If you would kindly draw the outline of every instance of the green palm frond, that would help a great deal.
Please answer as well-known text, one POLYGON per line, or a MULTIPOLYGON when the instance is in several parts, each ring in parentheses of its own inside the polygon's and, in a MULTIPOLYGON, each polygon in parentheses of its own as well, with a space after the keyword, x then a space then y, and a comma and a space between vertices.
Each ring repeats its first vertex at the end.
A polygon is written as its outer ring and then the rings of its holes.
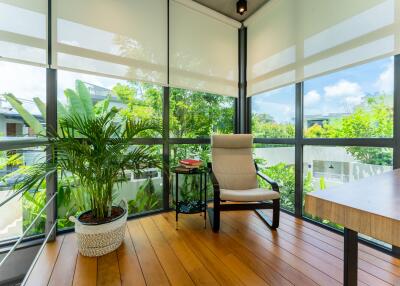
POLYGON ((160 158, 156 149, 152 146, 133 146, 131 141, 143 131, 150 130, 161 130, 157 122, 147 121, 128 120, 119 124, 115 122, 116 110, 111 110, 96 117, 90 117, 75 113, 67 114, 59 120, 59 133, 54 133, 49 145, 58 161, 35 164, 27 168, 23 175, 17 178, 15 186, 17 190, 28 191, 37 190, 49 174, 60 172, 71 174, 79 179, 79 184, 88 195, 93 213, 100 219, 107 216, 112 203, 114 185, 126 181, 125 171, 130 171, 139 175, 144 168, 160 167, 160 158))

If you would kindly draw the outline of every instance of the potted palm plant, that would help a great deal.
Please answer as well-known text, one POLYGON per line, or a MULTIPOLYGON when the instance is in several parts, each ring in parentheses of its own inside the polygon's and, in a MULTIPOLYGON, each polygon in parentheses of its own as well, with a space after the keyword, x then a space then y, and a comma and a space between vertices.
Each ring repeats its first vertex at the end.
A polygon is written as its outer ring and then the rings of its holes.
POLYGON ((116 110, 111 110, 97 116, 85 116, 75 113, 62 117, 59 122, 58 132, 54 132, 49 140, 49 146, 54 154, 53 159, 31 165, 16 181, 17 189, 21 191, 31 191, 38 188, 49 174, 61 174, 61 176, 73 176, 84 191, 88 194, 90 209, 76 217, 70 219, 75 222, 75 229, 78 239, 78 247, 81 254, 87 256, 100 256, 112 251, 119 247, 124 238, 127 215, 127 206, 113 205, 113 197, 118 190, 118 184, 126 181, 125 170, 139 174, 144 168, 159 166, 159 158, 152 146, 132 146, 132 139, 144 132, 159 131, 160 124, 156 122, 139 120, 128 120, 116 123, 116 110))

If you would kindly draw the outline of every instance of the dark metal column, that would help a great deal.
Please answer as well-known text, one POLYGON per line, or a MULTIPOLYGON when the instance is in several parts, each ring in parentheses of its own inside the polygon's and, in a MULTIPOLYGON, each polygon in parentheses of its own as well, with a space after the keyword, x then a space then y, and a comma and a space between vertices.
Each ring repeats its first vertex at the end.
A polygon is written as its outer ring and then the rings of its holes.
POLYGON ((238 87, 239 91, 238 96, 236 113, 238 118, 237 122, 239 125, 237 129, 239 133, 249 133, 249 111, 247 105, 248 101, 247 100, 247 95, 246 91, 247 87, 246 73, 247 55, 247 28, 243 25, 238 31, 238 38, 239 40, 238 45, 239 51, 238 55, 239 71, 239 80, 238 87))
POLYGON ((302 217, 303 209, 302 211, 303 199, 303 82, 299 82, 301 83, 296 83, 296 95, 295 102, 296 106, 295 113, 295 217, 302 217))
MULTIPOLYGON (((170 192, 170 171, 169 164, 170 160, 169 135, 169 113, 170 115, 169 104, 170 90, 169 86, 164 86, 163 89, 163 102, 162 121, 163 121, 162 125, 163 129, 162 133, 163 149, 162 155, 163 167, 163 210, 169 210, 170 206, 169 198, 170 192)), ((167 0, 167 84, 169 85, 169 74, 170 76, 169 67, 169 52, 170 40, 169 42, 170 34, 170 2, 171 1, 167 0)))
POLYGON ((344 286, 357 286, 357 280, 358 258, 358 233, 350 229, 344 228, 344 274, 344 278, 343 282, 344 286))
POLYGON ((170 159, 169 136, 169 93, 170 87, 164 87, 163 90, 163 135, 162 133, 163 139, 163 152, 162 156, 163 164, 163 206, 164 210, 169 210, 170 206, 169 204, 170 186, 170 180, 169 182, 170 174, 169 163, 170 159))
MULTIPOLYGON (((400 168, 400 55, 396 55, 394 58, 394 126, 393 133, 394 138, 393 159, 393 169, 397 169, 400 168)), ((400 258, 400 247, 392 246, 392 254, 396 257, 400 258)))
MULTIPOLYGON (((46 128, 47 136, 50 137, 53 133, 57 131, 57 70, 51 68, 52 60, 52 25, 51 27, 52 19, 52 4, 51 0, 48 0, 48 24, 47 28, 48 36, 48 44, 47 59, 49 67, 46 71, 46 128)), ((48 234, 57 218, 57 199, 54 199, 52 203, 48 207, 46 211, 46 220, 45 233, 48 234)), ((46 200, 49 200, 57 191, 57 174, 47 176, 46 181, 46 200)), ((46 151, 47 159, 49 162, 55 160, 52 150, 48 149, 46 151)), ((49 237, 49 241, 55 240, 57 228, 54 228, 53 233, 49 237)))

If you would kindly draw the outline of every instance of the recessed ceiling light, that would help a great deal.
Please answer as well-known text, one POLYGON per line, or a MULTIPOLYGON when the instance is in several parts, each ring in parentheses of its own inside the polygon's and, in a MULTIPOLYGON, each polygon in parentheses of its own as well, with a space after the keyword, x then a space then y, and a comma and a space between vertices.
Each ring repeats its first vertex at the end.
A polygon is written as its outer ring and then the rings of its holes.
POLYGON ((247 10, 247 1, 245 0, 238 0, 236 4, 237 12, 238 13, 241 15, 243 15, 247 10))

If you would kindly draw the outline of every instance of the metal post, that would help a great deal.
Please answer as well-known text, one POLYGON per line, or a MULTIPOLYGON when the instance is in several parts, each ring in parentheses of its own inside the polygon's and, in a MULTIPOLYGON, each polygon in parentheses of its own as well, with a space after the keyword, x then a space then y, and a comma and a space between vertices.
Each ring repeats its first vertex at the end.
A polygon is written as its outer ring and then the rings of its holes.
POLYGON ((246 102, 246 115, 245 113, 246 119, 246 133, 251 134, 252 132, 252 121, 251 117, 252 111, 252 107, 251 102, 252 98, 251 97, 247 97, 246 102))
MULTIPOLYGON (((48 49, 47 54, 49 66, 46 71, 46 128, 47 136, 50 137, 57 131, 57 70, 51 68, 52 60, 52 10, 52 1, 48 0, 48 24, 47 28, 48 40, 48 49)), ((49 241, 55 240, 57 229, 57 227, 53 228, 54 223, 57 218, 57 201, 55 198, 46 210, 46 220, 45 231, 46 235, 49 235, 49 241), (52 230, 52 234, 48 234, 52 230)), ((48 201, 57 191, 57 174, 51 174, 46 179, 46 200, 48 201)), ((47 147, 46 156, 48 162, 55 160, 53 150, 47 147)))
POLYGON ((170 159, 169 136, 169 87, 164 87, 163 90, 163 135, 162 133, 163 139, 163 153, 162 157, 163 163, 163 206, 164 210, 169 210, 170 206, 170 201, 169 203, 170 197, 170 172, 169 163, 170 159))
MULTIPOLYGON (((394 129, 393 133, 394 138, 393 155, 393 169, 397 169, 400 168, 400 55, 396 55, 394 58, 394 129)), ((392 246, 392 252, 393 256, 400 258, 400 247, 392 246)))
POLYGON ((346 286, 357 286, 358 252, 358 233, 350 229, 344 228, 344 277, 343 284, 346 286))
POLYGON ((246 73, 247 49, 246 45, 247 39, 247 28, 243 25, 238 31, 238 35, 239 43, 238 41, 239 53, 238 57, 239 65, 239 79, 238 88, 239 88, 237 109, 236 111, 239 119, 238 120, 239 125, 238 128, 239 133, 248 133, 248 116, 247 101, 246 97, 247 95, 246 91, 247 87, 246 73))
POLYGON ((303 202, 303 141, 303 83, 296 83, 296 95, 295 102, 296 100, 295 119, 295 217, 301 217, 303 212, 302 208, 303 202))
POLYGON ((234 117, 233 122, 234 120, 234 134, 239 134, 240 132, 240 116, 239 103, 238 98, 235 98, 234 103, 234 117))
MULTIPOLYGON (((170 90, 169 86, 163 86, 163 102, 162 121, 163 129, 162 133, 163 149, 162 155, 163 167, 163 210, 169 210, 170 206, 170 169, 169 165, 170 159, 169 136, 169 119, 170 113, 169 106, 170 90)), ((168 0, 167 3, 167 82, 169 85, 169 46, 170 44, 169 39, 170 35, 169 30, 170 29, 169 20, 170 8, 169 10, 170 1, 168 0)))

